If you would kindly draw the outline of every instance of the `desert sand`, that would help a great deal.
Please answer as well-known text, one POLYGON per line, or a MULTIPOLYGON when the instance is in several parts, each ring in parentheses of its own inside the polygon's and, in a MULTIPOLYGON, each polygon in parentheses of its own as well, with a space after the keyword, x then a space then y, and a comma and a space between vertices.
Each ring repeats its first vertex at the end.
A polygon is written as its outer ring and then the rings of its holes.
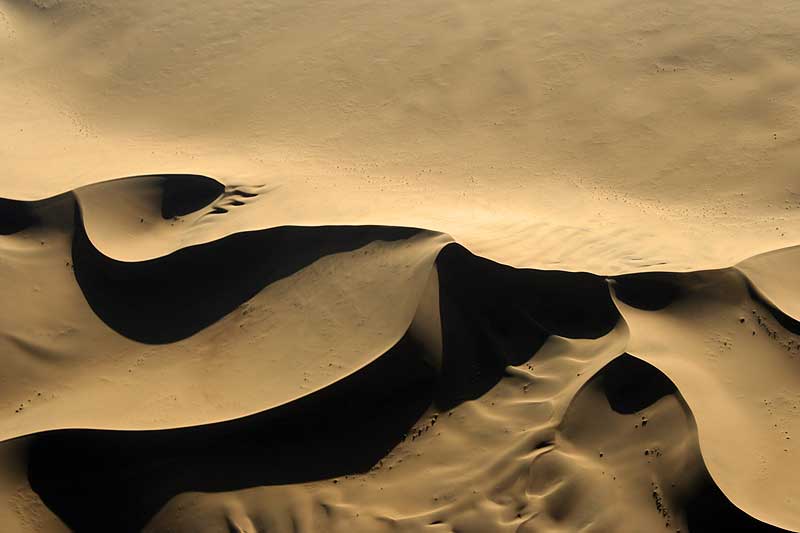
POLYGON ((0 532, 295 533, 325 532, 536 533, 800 531, 800 10, 796 2, 598 0, 593 2, 443 0, 438 2, 238 0, 0 0, 0 358, 0 532))

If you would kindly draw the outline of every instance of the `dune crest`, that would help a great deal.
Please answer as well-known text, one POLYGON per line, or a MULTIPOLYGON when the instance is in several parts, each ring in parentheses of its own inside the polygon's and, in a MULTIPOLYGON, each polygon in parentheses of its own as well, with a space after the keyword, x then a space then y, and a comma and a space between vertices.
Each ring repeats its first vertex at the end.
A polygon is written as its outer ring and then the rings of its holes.
POLYGON ((800 135, 800 3, 792 1, 496 0, 438 0, 434 2, 239 0, 0 0, 0 449, 0 532, 399 533, 704 533, 800 531, 800 372, 800 135))
POLYGON ((43 519, 80 530, 206 531, 228 527, 279 530, 293 523, 301 531, 548 531, 567 530, 640 531, 662 526, 672 531, 706 531, 709 527, 800 528, 794 475, 784 467, 794 452, 791 436, 800 431, 794 368, 800 355, 800 326, 779 307, 786 301, 778 283, 797 263, 792 249, 756 257, 726 269, 685 273, 645 272, 607 278, 592 273, 513 268, 475 255, 443 234, 413 228, 354 226, 242 228, 234 212, 258 195, 202 177, 178 175, 117 179, 37 202, 3 201, 5 275, 28 278, 35 295, 1 320, 9 375, 27 376, 1 393, 9 416, 2 429, 3 440, 23 439, 29 479, 16 481, 41 498, 43 519), (122 486, 152 494, 138 506, 101 487, 122 486), (88 508, 65 484, 81 487, 104 511, 88 508), (61 314, 39 314, 37 293, 61 314), (718 510, 722 517, 710 523, 704 505, 718 510), (174 465, 155 474, 153 460, 174 465))

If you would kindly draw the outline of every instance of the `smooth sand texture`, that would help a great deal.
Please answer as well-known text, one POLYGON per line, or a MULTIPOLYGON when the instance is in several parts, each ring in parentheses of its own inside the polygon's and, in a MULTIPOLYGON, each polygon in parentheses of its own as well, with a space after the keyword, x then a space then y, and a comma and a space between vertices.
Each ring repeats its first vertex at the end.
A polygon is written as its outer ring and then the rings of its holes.
POLYGON ((800 193, 796 123, 800 90, 800 7, 792 2, 497 1, 376 2, 0 0, 0 291, 5 307, 0 316, 0 530, 14 532, 110 531, 185 532, 704 532, 800 530, 800 277, 800 193))

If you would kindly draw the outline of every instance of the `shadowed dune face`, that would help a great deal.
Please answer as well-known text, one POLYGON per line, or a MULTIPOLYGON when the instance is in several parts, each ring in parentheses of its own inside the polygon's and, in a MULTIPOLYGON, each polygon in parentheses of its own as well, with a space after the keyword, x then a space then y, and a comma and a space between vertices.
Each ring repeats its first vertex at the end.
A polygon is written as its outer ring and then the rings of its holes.
MULTIPOLYGON (((336 382, 381 356, 406 334, 424 294, 436 292, 432 267, 438 250, 449 241, 444 235, 414 229, 377 227, 269 228, 187 248, 174 255, 150 261, 122 262, 109 258, 87 238, 79 195, 67 194, 47 202, 31 204, 42 223, 2 239, 5 260, 0 265, 4 277, 21 281, 8 287, 8 298, 26 303, 1 319, 3 334, 0 338, 9 374, 33 372, 30 379, 11 382, 0 392, 0 405, 16 416, 2 427, 7 439, 49 429, 77 427, 135 429, 158 429, 223 421, 275 407, 336 382), (120 419, 115 410, 93 400, 98 397, 133 415, 120 419), (41 321, 41 309, 60 309, 41 321), (92 377, 102 367, 103 381, 92 377)), ((114 228, 115 215, 124 219, 135 209, 160 209, 159 177, 118 180, 92 198, 106 207, 107 227, 114 228), (112 209, 119 192, 143 192, 143 202, 112 209)), ((411 336, 427 345, 426 358, 435 363, 439 333, 435 326, 419 328, 411 336)), ((158 233, 159 228, 152 226, 141 231, 158 233)))
POLYGON ((669 273, 642 273, 638 274, 618 276, 614 278, 616 296, 628 305, 642 310, 655 311, 666 307, 680 297, 681 293, 680 277, 669 273))
POLYGON ((172 497, 188 491, 219 492, 274 485, 298 484, 367 472, 404 438, 432 402, 433 372, 424 362, 412 340, 405 338, 381 359, 329 388, 274 410, 226 423, 185 429, 148 432, 123 432, 68 430, 42 434, 34 439, 29 452, 29 479, 33 488, 48 506, 76 531, 138 531, 172 497))
POLYGON ((505 532, 778 531, 795 523, 795 508, 750 488, 764 470, 789 502, 795 495, 791 476, 777 471, 798 424, 796 360, 800 347, 797 322, 764 276, 765 263, 776 269, 776 260, 712 271, 637 273, 608 278, 594 273, 512 268, 476 255, 441 235, 413 228, 378 226, 277 227, 236 232, 237 212, 215 210, 258 195, 199 176, 167 175, 120 180, 42 202, 7 202, 7 271, 25 271, 35 285, 47 288, 60 279, 59 303, 82 317, 71 326, 57 324, 54 342, 4 338, 18 368, 30 359, 37 385, 26 393, 39 401, 46 376, 82 362, 81 371, 99 370, 115 387, 99 395, 96 383, 82 382, 118 416, 91 430, 79 424, 42 432, 54 426, 45 413, 56 411, 71 416, 69 391, 47 396, 48 410, 7 392, 19 421, 30 420, 25 438, 8 460, 28 474, 15 479, 45 521, 78 531, 217 532, 239 531, 336 532, 505 532), (168 238, 167 254, 144 260, 122 261, 104 253, 117 220, 137 254, 148 256, 148 242, 168 238), (129 395, 145 387, 159 399, 136 404, 150 419, 125 432, 129 395), (159 420, 165 403, 183 406, 170 412, 170 424, 159 420), (127 368, 108 366, 133 355, 136 362, 127 368), (111 203, 122 196, 133 199, 117 210, 111 203), (135 380, 147 368, 150 383, 135 380))
MULTIPOLYGON (((576 455, 600 470, 601 478, 624 485, 626 497, 651 505, 651 514, 642 509, 629 518, 631 522, 626 530, 649 531, 687 531, 705 533, 719 533, 731 531, 780 532, 785 530, 760 522, 733 505, 717 487, 703 464, 694 421, 691 412, 674 383, 655 367, 640 359, 624 354, 613 360, 592 377, 575 396, 561 423, 562 447, 571 451, 573 461, 576 455)), ((611 497, 605 504, 610 508, 618 507, 611 497)))
POLYGON ((758 291, 755 285, 750 282, 748 284, 748 290, 750 298, 768 311, 771 316, 781 327, 795 335, 800 337, 800 321, 786 313, 777 307, 758 291))
MULTIPOLYGON (((797 358, 800 353, 800 342, 793 321, 753 291, 753 283, 736 268, 672 275, 672 282, 680 286, 680 296, 658 312, 631 306, 615 294, 615 301, 631 333, 628 351, 656 366, 676 384, 696 419, 703 457, 716 484, 729 499, 755 517, 789 529, 796 529, 797 506, 787 504, 800 497, 794 478, 785 468, 786 462, 792 462, 797 449, 793 438, 798 429, 800 403, 796 392, 798 385, 797 358)), ((782 268, 796 268, 796 263, 786 262, 782 268)))
POLYGON ((652 366, 638 359, 625 355, 614 360, 605 367, 600 375, 601 386, 611 409, 618 413, 627 415, 636 413, 654 404, 661 398, 670 394, 675 394, 677 389, 665 376, 652 366))
POLYGON ((356 227, 293 228, 287 227, 237 234, 209 244, 180 250, 166 257, 138 263, 121 262, 108 258, 95 248, 87 236, 80 220, 76 220, 72 252, 75 277, 88 303, 100 318, 117 332, 133 340, 146 343, 169 343, 185 338, 209 326, 238 307, 274 281, 288 277, 322 257, 361 248, 372 242, 407 240, 420 230, 408 228, 356 227))
POLYGON ((224 192, 224 185, 214 179, 198 175, 163 175, 161 184, 162 190, 161 214, 164 219, 169 219, 193 213, 210 204, 224 192))
POLYGON ((788 265, 796 265, 800 258, 800 246, 794 246, 754 256, 737 264, 735 268, 745 275, 754 296, 772 309, 777 310, 796 320, 800 320, 800 278, 796 274, 796 269, 788 265))
POLYGON ((36 220, 31 203, 0 198, 0 235, 10 235, 21 231, 35 224, 36 220))
POLYGON ((757 520, 733 505, 731 503, 710 477, 705 477, 695 489, 694 493, 686 498, 686 520, 689 532, 714 533, 724 533, 732 531, 743 531, 755 533, 786 533, 790 531, 773 526, 757 520))
POLYGON ((512 405, 524 400, 528 390, 507 380, 488 391, 486 405, 500 404, 492 415, 511 425, 527 420, 532 427, 515 438, 532 443, 520 448, 509 435, 492 447, 490 475, 473 477, 467 486, 456 482, 446 503, 436 504, 436 490, 419 469, 436 469, 439 453, 449 453, 451 462, 468 461, 469 452, 459 444, 466 427, 486 427, 485 412, 463 405, 430 417, 431 391, 436 385, 430 370, 416 363, 413 344, 403 341, 385 358, 332 389, 277 410, 225 424, 170 431, 128 433, 88 431, 56 432, 37 436, 30 447, 29 474, 32 486, 68 526, 78 531, 137 531, 147 523, 148 532, 256 530, 292 531, 290 524, 296 524, 297 531, 419 531, 436 524, 471 533, 485 532, 488 522, 471 512, 470 497, 512 506, 518 532, 576 530, 587 522, 604 531, 683 531, 714 533, 731 531, 784 532, 754 519, 733 505, 712 481, 703 464, 691 414, 671 380, 651 365, 625 354, 615 358, 582 385, 570 399, 560 423, 554 428, 530 408, 515 413, 512 405), (375 520, 375 508, 391 508, 396 484, 408 491, 411 486, 425 509, 422 518, 375 520), (394 455, 392 450, 412 445, 415 453, 394 455), (418 460, 413 467, 403 469, 402 458, 418 460), (625 406, 620 406, 618 395, 627 390, 625 406))
POLYGON ((443 408, 464 400, 477 398, 500 379, 508 365, 519 365, 528 361, 541 347, 550 335, 557 335, 572 338, 598 338, 608 333, 614 328, 619 316, 610 298, 605 279, 591 274, 515 269, 475 256, 461 246, 451 245, 444 249, 436 261, 439 277, 443 343, 443 361, 442 380, 449 385, 438 399, 443 408))
POLYGON ((0 533, 654 533, 800 532, 800 1, 598 0, 293 1, 289 0, 0 0, 0 533))

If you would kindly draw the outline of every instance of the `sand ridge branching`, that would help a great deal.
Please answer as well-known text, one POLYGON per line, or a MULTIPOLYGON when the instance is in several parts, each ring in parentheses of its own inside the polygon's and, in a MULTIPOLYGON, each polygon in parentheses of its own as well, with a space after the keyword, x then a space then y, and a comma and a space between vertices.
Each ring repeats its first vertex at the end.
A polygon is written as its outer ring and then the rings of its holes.
POLYGON ((792 530, 797 522, 794 477, 784 467, 793 455, 798 413, 796 359, 800 354, 797 321, 779 309, 767 269, 790 268, 797 254, 787 249, 724 269, 690 272, 643 272, 610 277, 584 272, 514 268, 475 255, 443 234, 412 228, 369 226, 274 227, 230 233, 210 242, 192 242, 221 203, 258 197, 201 176, 152 176, 113 181, 37 202, 0 202, 5 225, 6 274, 24 276, 55 308, 72 311, 56 320, 32 305, 2 319, 14 374, 28 377, 4 391, 6 447, 18 442, 24 453, 11 456, 28 470, 16 483, 39 506, 22 514, 78 531, 219 531, 227 527, 245 531, 553 531, 591 528, 600 531, 667 531, 792 530), (119 218, 124 240, 146 242, 162 231, 180 247, 159 257, 127 262, 107 256, 102 247, 119 218), (109 210, 120 191, 139 199, 109 210), (34 337, 13 323, 27 323, 34 337))
POLYGON ((800 141, 800 3, 792 1, 502 0, 373 1, 351 0, 0 0, 0 509, 0 533, 122 532, 249 533, 602 533, 800 531, 800 276, 800 141))

